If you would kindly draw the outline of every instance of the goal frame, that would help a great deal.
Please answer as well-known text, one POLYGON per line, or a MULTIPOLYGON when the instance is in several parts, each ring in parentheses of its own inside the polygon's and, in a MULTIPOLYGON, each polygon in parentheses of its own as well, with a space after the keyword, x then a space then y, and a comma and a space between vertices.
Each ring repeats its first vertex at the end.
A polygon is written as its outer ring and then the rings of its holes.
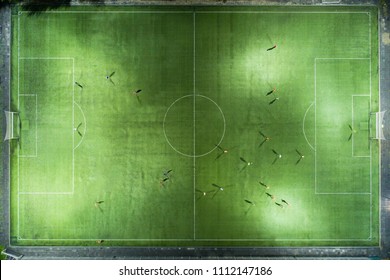
MULTIPOLYGON (((386 112, 387 111, 382 111, 380 112, 371 112, 370 115, 370 122, 372 125, 372 119, 374 116, 374 121, 375 121, 374 125, 375 131, 375 135, 373 136, 372 137, 370 132, 370 136, 372 139, 379 140, 386 140, 386 139, 383 132, 383 123, 384 115, 386 112)), ((371 125, 370 126, 371 128, 371 125)))

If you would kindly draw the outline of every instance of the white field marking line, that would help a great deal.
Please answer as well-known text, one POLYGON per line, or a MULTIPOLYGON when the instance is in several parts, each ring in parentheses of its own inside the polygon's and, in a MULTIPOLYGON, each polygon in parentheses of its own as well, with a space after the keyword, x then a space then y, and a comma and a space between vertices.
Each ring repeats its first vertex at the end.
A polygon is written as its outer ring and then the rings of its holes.
POLYGON ((297 239, 291 238, 285 238, 287 239, 279 238, 268 238, 248 239, 230 239, 217 238, 213 239, 196 239, 199 241, 362 241, 360 242, 366 241, 370 241, 371 239, 370 238, 352 239, 345 238, 345 239, 336 238, 332 239, 328 238, 327 239, 309 238, 295 238, 297 239))
POLYGON ((314 152, 315 150, 315 149, 309 142, 306 135, 305 130, 305 121, 307 114, 312 106, 313 106, 315 102, 313 102, 312 104, 311 102, 311 106, 310 104, 304 115, 302 127, 304 137, 307 143, 314 152))
MULTIPOLYGON (((72 154, 72 191, 70 192, 20 192, 20 162, 18 159, 18 231, 19 229, 19 220, 20 222, 19 214, 20 210, 19 209, 19 195, 73 195, 75 187, 74 184, 74 172, 75 168, 74 163, 74 148, 72 154)), ((73 122, 72 128, 73 142, 73 148, 74 146, 74 133, 73 129, 74 125, 74 103, 75 105, 74 98, 74 58, 72 57, 24 57, 20 59, 30 60, 28 59, 41 60, 72 60, 72 69, 73 83, 72 88, 73 94, 72 98, 73 122)), ((36 127, 37 125, 37 118, 38 114, 37 109, 37 100, 36 103, 36 127)), ((18 94, 18 101, 20 96, 26 95, 27 96, 31 96, 31 94, 18 94)), ((36 129, 36 146, 38 142, 37 135, 37 126, 36 129)), ((19 67, 18 69, 18 76, 19 78, 19 67)), ((18 85, 20 79, 18 78, 18 85)), ((19 156, 22 157, 28 157, 26 156, 19 156)), ((35 95, 37 99, 37 95, 35 94, 35 95)), ((18 232, 18 236, 20 236, 19 234, 18 232)), ((36 148, 37 151, 37 145, 36 148)), ((18 91, 19 93, 19 88, 18 91)))
POLYGON ((317 123, 316 104, 316 94, 317 96, 316 87, 317 89, 316 80, 316 67, 317 59, 315 59, 314 62, 314 103, 315 109, 314 114, 314 123, 315 121, 314 127, 315 125, 314 130, 315 135, 314 144, 315 147, 314 152, 315 157, 314 166, 314 172, 315 170, 314 178, 315 190, 315 194, 317 194, 317 155, 316 151, 317 145, 317 137, 316 133, 317 129, 317 123))
MULTIPOLYGON (((78 103, 74 101, 74 104, 77 105, 77 106, 82 114, 84 122, 84 129, 81 139, 77 145, 74 149, 75 150, 80 146, 83 141, 87 131, 87 123, 85 115, 81 107, 78 103)), ((73 134, 75 134, 74 131, 73 129, 73 134)), ((73 122, 75 125, 74 121, 73 119, 73 122)))
POLYGON ((168 108, 164 116, 163 123, 163 128, 164 136, 166 140, 173 150, 180 154, 184 156, 190 157, 194 157, 194 155, 191 155, 183 153, 176 149, 170 142, 168 138, 165 130, 165 126, 166 118, 168 114, 168 113, 173 105, 179 101, 185 98, 192 97, 194 96, 192 95, 185 95, 175 100, 168 108))
MULTIPOLYGON (((369 66, 370 76, 369 80, 370 86, 370 113, 372 110, 372 58, 371 29, 371 12, 367 12, 369 21, 368 26, 369 24, 369 58, 365 58, 369 60, 369 66)), ((373 217, 373 212, 372 207, 373 209, 372 187, 372 145, 370 145, 370 157, 369 155, 370 161, 370 194, 369 192, 370 198, 370 234, 369 239, 370 241, 372 237, 373 217)), ((317 193, 316 188, 317 187, 316 178, 317 171, 316 166, 316 152, 315 155, 315 194, 319 194, 321 193, 317 193)), ((378 23, 378 30, 380 25, 378 23)), ((380 46, 380 44, 378 44, 378 49, 380 46)), ((318 59, 322 59, 320 58, 316 58, 316 60, 318 59)), ((380 180, 381 176, 380 178, 379 176, 379 182, 380 180)), ((343 58, 339 58, 337 59, 341 59, 343 58)), ((315 66, 316 68, 316 64, 315 62, 315 66)), ((316 85, 315 83, 315 87, 316 89, 316 85)), ((380 193, 379 191, 379 195, 380 197, 380 193)), ((380 38, 377 39, 380 40, 380 38)), ((354 58, 357 59, 359 58, 354 58)))
POLYGON ((370 58, 355 58, 342 57, 338 58, 315 58, 315 60, 370 60, 370 58))
MULTIPOLYGON (((369 39, 369 51, 370 61, 372 58, 372 45, 371 41, 372 37, 371 30, 372 29, 371 26, 371 12, 368 12, 368 19, 369 23, 368 21, 369 30, 368 37, 369 35, 368 41, 369 39)), ((370 87, 371 85, 371 78, 370 80, 370 87)), ((370 69, 371 71, 371 66, 370 69)), ((371 87, 370 88, 371 90, 371 87)))
MULTIPOLYGON (((354 98, 357 97, 370 97, 370 95, 360 95, 354 94, 356 95, 351 95, 352 99, 352 108, 351 112, 352 116, 352 125, 351 123, 353 130, 354 128, 354 98)), ((363 156, 355 156, 354 153, 354 133, 352 132, 351 131, 352 135, 352 143, 351 147, 352 151, 351 153, 352 157, 359 158, 366 158, 371 157, 371 155, 363 156)))
POLYGON ((226 120, 223 112, 221 108, 215 101, 208 97, 203 95, 197 94, 196 96, 205 98, 206 99, 212 102, 218 109, 219 110, 223 120, 223 132, 219 142, 217 144, 214 148, 207 152, 203 154, 197 155, 196 156, 196 157, 200 157, 205 156, 213 152, 222 142, 224 138, 226 131, 226 120))
POLYGON ((72 193, 74 193, 75 185, 75 174, 74 176, 75 170, 75 150, 74 146, 75 142, 74 123, 75 113, 74 107, 75 101, 75 61, 73 56, 72 61, 72 132, 71 130, 72 136, 72 148, 73 146, 72 153, 72 193))
POLYGON ((326 1, 322 0, 321 3, 326 4, 338 4, 342 1, 340 0, 330 1, 326 1))
MULTIPOLYGON (((118 5, 118 4, 117 0, 107 1, 109 0, 105 1, 104 0, 105 5, 118 5)), ((302 7, 307 7, 307 4, 295 4, 294 2, 294 7, 297 6, 302 7)), ((75 2, 77 3, 72 4, 72 6, 85 6, 85 4, 75 2)), ((255 4, 253 5, 248 4, 248 7, 257 7, 259 6, 255 4)), ((122 5, 122 7, 131 7, 131 5, 127 4, 128 5, 124 4, 126 5, 122 5)), ((372 7, 370 6, 366 4, 367 5, 362 5, 362 7, 372 7)), ((210 5, 210 7, 219 7, 216 5, 210 5)), ((277 7, 283 7, 280 5, 274 5, 277 7)))
POLYGON ((369 195, 372 193, 368 192, 343 192, 337 193, 327 192, 323 192, 321 193, 315 193, 318 195, 369 195))
POLYGON ((91 239, 91 238, 82 239, 78 239, 70 238, 69 239, 63 238, 55 238, 51 239, 49 238, 42 239, 22 238, 18 238, 18 240, 31 241, 94 241, 98 240, 113 241, 193 241, 193 239, 171 239, 173 238, 167 239, 156 239, 152 238, 148 239, 144 238, 136 239, 130 239, 132 238, 126 239, 98 238, 91 239))
MULTIPOLYGON (((372 37, 371 30, 372 29, 371 22, 371 12, 368 13, 369 27, 369 51, 370 61, 369 65, 370 77, 370 110, 369 110, 371 113, 372 105, 372 45, 371 41, 372 37)), ((373 206, 372 185, 372 146, 370 143, 370 238, 372 238, 373 217, 373 206)), ((381 169, 380 165, 379 167, 379 171, 381 169)), ((379 182, 381 179, 381 177, 379 177, 379 182)), ((379 204, 381 199, 379 199, 379 204)), ((379 43, 378 48, 380 45, 379 43)), ((378 25, 380 25, 379 22, 378 25)))
MULTIPOLYGON (((315 58, 314 61, 314 92, 315 98, 314 96, 315 112, 315 147, 317 147, 317 143, 316 138, 317 140, 316 133, 317 128, 316 119, 316 90, 317 86, 316 85, 316 66, 317 60, 334 60, 331 58, 315 58)), ((315 188, 315 192, 313 192, 317 195, 328 194, 336 195, 341 194, 371 194, 372 190, 368 193, 325 193, 317 192, 317 162, 316 149, 314 150, 315 154, 315 160, 314 165, 315 173, 314 180, 315 188)), ((352 60, 356 59, 363 60, 372 60, 369 58, 333 58, 336 60, 352 60)), ((370 155, 370 186, 371 184, 370 190, 372 187, 372 167, 371 160, 372 162, 372 158, 370 155)), ((372 210, 370 208, 371 215, 372 215, 372 210)), ((372 204, 371 207, 369 207, 372 208, 372 204)), ((371 88, 370 91, 371 92, 371 88)), ((371 93, 370 94, 371 97, 371 93)))
POLYGON ((29 155, 20 155, 20 148, 17 149, 19 150, 18 157, 23 158, 37 158, 38 156, 38 144, 37 146, 38 139, 38 135, 37 131, 38 129, 37 125, 38 119, 38 114, 37 116, 38 109, 37 111, 38 105, 37 94, 19 94, 18 98, 20 101, 20 97, 23 96, 35 96, 35 154, 29 155))
MULTIPOLYGON (((67 239, 23 239, 19 237, 20 235, 20 223, 19 212, 20 214, 19 208, 20 210, 19 203, 19 194, 46 194, 44 193, 20 193, 19 188, 19 174, 20 168, 18 168, 18 239, 21 240, 69 240, 67 239)), ((18 55, 19 56, 20 51, 19 50, 20 43, 19 45, 20 39, 20 19, 18 16, 18 55)), ((26 59, 24 58, 20 58, 18 57, 18 103, 19 105, 19 88, 20 82, 19 75, 20 77, 19 64, 19 59, 26 59)), ((42 59, 40 58, 29 58, 32 59, 42 59)), ((19 159, 18 161, 18 166, 19 164, 19 159)), ((148 239, 146 240, 150 240, 152 239, 148 239)))
MULTIPOLYGON (((193 12, 193 123, 193 139, 194 143, 193 144, 193 155, 196 155, 196 142, 195 144, 196 138, 196 48, 196 28, 195 23, 196 25, 196 19, 195 12, 193 12)), ((196 237, 196 198, 195 200, 196 192, 196 159, 194 156, 193 161, 193 215, 193 238, 195 241, 196 237)))
MULTIPOLYGON (((20 235, 20 184, 20 147, 18 147, 17 150, 17 160, 18 164, 17 173, 17 187, 18 191, 17 200, 17 236, 19 239, 20 235)), ((20 111, 20 95, 19 97, 20 91, 20 40, 20 16, 18 16, 18 40, 17 44, 18 58, 17 64, 18 72, 17 76, 18 78, 17 86, 17 90, 18 96, 17 94, 18 111, 20 111)), ((10 228, 10 232, 11 234, 11 230, 10 228)), ((12 57, 9 58, 12 59, 12 57)))

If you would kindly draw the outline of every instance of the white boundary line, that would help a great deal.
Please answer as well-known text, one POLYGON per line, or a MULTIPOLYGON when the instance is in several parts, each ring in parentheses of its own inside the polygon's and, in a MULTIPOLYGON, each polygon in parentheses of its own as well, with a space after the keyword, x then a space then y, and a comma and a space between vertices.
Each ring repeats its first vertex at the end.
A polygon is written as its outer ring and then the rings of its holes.
MULTIPOLYGON (((74 194, 74 172, 75 168, 74 163, 74 147, 72 150, 72 181, 71 183, 72 187, 72 191, 68 192, 20 192, 20 158, 26 158, 37 157, 38 153, 37 151, 38 147, 37 148, 38 138, 37 133, 38 127, 37 129, 38 117, 38 109, 37 111, 38 105, 37 94, 20 94, 20 67, 19 61, 22 60, 72 60, 72 72, 73 70, 72 77, 73 81, 72 88, 72 119, 73 121, 72 126, 73 148, 74 146, 74 133, 73 129, 74 125, 74 103, 75 105, 74 98, 74 57, 19 57, 18 60, 18 108, 20 108, 20 96, 35 96, 36 98, 36 156, 26 156, 20 155, 20 151, 18 148, 18 214, 20 213, 19 202, 20 202, 19 195, 65 195, 74 194)), ((18 215, 18 240, 20 235, 19 228, 19 221, 20 219, 18 215)), ((21 41, 18 39, 18 53, 20 50, 19 45, 21 41)), ((18 36, 19 39, 20 34, 20 28, 18 31, 18 36)), ((18 17, 18 21, 20 22, 20 17, 18 17)))
POLYGON ((176 149, 169 140, 165 130, 165 124, 168 113, 175 103, 185 98, 192 98, 193 101, 196 97, 201 97, 208 100, 214 104, 217 107, 221 114, 223 121, 224 126, 222 135, 217 145, 221 144, 224 138, 226 130, 226 120, 222 110, 218 104, 215 101, 208 97, 203 95, 197 94, 187 94, 189 95, 182 96, 174 101, 168 108, 164 116, 163 123, 163 128, 164 136, 167 142, 171 147, 174 150, 178 153, 184 156, 189 157, 202 157, 207 155, 213 152, 217 147, 212 148, 211 150, 205 153, 197 155, 190 154, 186 154, 176 149))
MULTIPOLYGON (((368 13, 369 36, 369 54, 370 60, 369 64, 370 78, 369 77, 370 83, 370 106, 369 110, 371 113, 372 107, 372 41, 371 43, 372 38, 371 29, 372 29, 371 22, 371 12, 368 13)), ((372 185, 372 145, 370 142, 370 196, 370 240, 372 237, 373 213, 372 208, 373 210, 373 206, 372 185)), ((378 55, 378 61, 380 61, 380 57, 378 55)), ((380 204, 381 199, 379 198, 378 200, 380 204)), ((381 167, 379 165, 378 169, 380 170, 381 167)), ((380 176, 379 178, 379 182, 381 180, 380 176)), ((378 33, 378 38, 380 34, 381 33, 378 33)), ((380 80, 380 77, 378 77, 378 80, 380 80)), ((381 233, 379 233, 379 236, 381 236, 381 233)), ((378 20, 378 25, 380 25, 379 22, 378 20)), ((379 98, 380 100, 380 96, 378 93, 379 98)), ((379 148, 379 152, 380 154, 380 150, 379 148)))
MULTIPOLYGON (((83 110, 80 105, 76 102, 74 100, 73 104, 75 104, 79 109, 83 117, 84 123, 84 130, 81 139, 77 145, 75 147, 73 143, 73 147, 74 147, 73 149, 75 150, 80 146, 83 141, 87 131, 87 123, 85 115, 83 110)), ((75 127, 74 113, 73 116, 73 127, 75 127)), ((72 131, 75 136, 74 129, 73 131, 72 131)), ((74 139, 74 137, 73 136, 73 141, 74 139)))
POLYGON ((370 58, 352 58, 348 57, 338 58, 323 58, 317 57, 319 58, 315 58, 315 60, 370 60, 370 58))
MULTIPOLYGON (((47 11, 44 13, 195 13, 252 13, 275 13, 286 14, 290 13, 297 14, 306 14, 304 13, 313 14, 352 14, 367 13, 365 12, 296 12, 290 12, 286 11, 282 12, 270 11, 210 11, 199 11, 195 12, 191 11, 160 11, 158 12, 148 11, 82 11, 47 11)), ((312 239, 314 238, 306 239, 302 239, 298 238, 294 239, 224 239, 195 239, 201 241, 253 241, 269 240, 282 241, 297 241, 301 240, 320 241, 366 241, 371 240, 371 234, 369 239, 312 239)), ((104 240, 121 241, 168 241, 193 241, 193 239, 106 239, 104 240)), ((25 239, 19 238, 20 234, 19 233, 20 226, 19 225, 20 218, 19 220, 19 195, 18 197, 18 240, 51 240, 49 241, 61 240, 65 241, 72 240, 78 241, 89 240, 97 240, 95 239, 25 239)), ((19 49, 20 45, 20 17, 18 17, 18 57, 20 57, 20 53, 19 49)), ((316 61, 315 63, 314 71, 315 73, 315 97, 316 95, 316 61)), ((19 58, 18 61, 18 93, 19 91, 19 58)), ((350 59, 361 59, 359 58, 347 58, 350 59)), ((316 102, 314 102, 315 108, 316 112, 316 102)), ((315 147, 316 145, 316 134, 315 136, 315 147)), ((18 181, 19 179, 19 169, 18 171, 18 181)), ((318 59, 327 59, 325 58, 315 58, 318 59)), ((73 73, 73 81, 74 79, 74 71, 73 73)), ((315 118, 315 126, 316 124, 316 116, 315 118)), ((371 35, 371 28, 370 30, 370 37, 371 35)), ((194 82, 194 89, 195 87, 195 80, 194 82)), ((19 185, 18 187, 18 194, 19 192, 19 185)), ((316 127, 315 129, 315 135, 316 133, 316 127)), ((316 165, 315 167, 315 173, 316 171, 316 165)), ((334 59, 339 59, 337 58, 331 58, 334 59)), ((195 99, 195 92, 194 97, 195 99)), ((195 203, 194 208, 195 210, 195 203)), ((370 66, 371 69, 371 63, 370 66)), ((371 76, 370 79, 371 82, 371 76)), ((74 93, 73 96, 74 99, 74 93)))
MULTIPOLYGON (((369 95, 363 95, 365 94, 359 95, 358 95, 355 94, 351 95, 352 99, 352 105, 351 109, 352 117, 352 128, 354 128, 354 98, 357 97, 369 97, 369 100, 371 100, 371 96, 369 95)), ((367 158, 371 157, 371 154, 364 156, 358 156, 354 155, 354 133, 352 133, 352 139, 351 137, 352 142, 351 149, 351 156, 357 158, 367 158)), ((372 174, 371 172, 370 174, 372 174)))
MULTIPOLYGON (((352 124, 351 122, 352 129, 356 128, 354 126, 354 95, 352 95, 351 98, 351 120, 352 124)), ((351 144, 352 142, 351 149, 351 156, 354 157, 354 133, 355 132, 351 131, 351 144)))
MULTIPOLYGON (((144 238, 140 239, 128 238, 130 239, 120 238, 115 239, 105 238, 100 238, 106 241, 219 241, 223 242, 227 241, 232 242, 246 242, 255 241, 253 242, 262 241, 276 241, 281 242, 286 241, 284 242, 293 241, 327 241, 331 242, 338 241, 347 241, 362 242, 366 242, 371 240, 371 238, 363 238, 350 239, 346 238, 336 239, 323 238, 325 239, 313 238, 288 238, 284 239, 278 238, 267 238, 241 239, 211 238, 199 238, 195 240, 191 239, 146 239, 144 238)), ((98 239, 84 238, 86 239, 63 238, 43 239, 21 238, 17 240, 26 241, 95 241, 98 239)))
POLYGON ((21 57, 18 59, 23 60, 72 60, 75 58, 73 57, 21 57))
POLYGON ((196 156, 195 158, 196 152, 196 14, 197 13, 193 12, 193 156, 194 154, 193 161, 193 215, 193 238, 195 241, 196 237, 196 156))
MULTIPOLYGON (((20 150, 18 147, 17 152, 17 167, 18 165, 17 172, 17 191, 18 189, 17 196, 17 237, 19 240, 20 236, 20 194, 19 196, 20 190, 20 150)), ((18 54, 17 65, 18 70, 17 77, 18 81, 17 82, 17 107, 19 110, 20 106, 19 94, 20 92, 20 58, 19 60, 20 54, 20 16, 18 16, 18 29, 17 50, 18 54)))
MULTIPOLYGON (((314 150, 315 155, 315 159, 314 164, 315 174, 314 178, 315 182, 314 193, 317 195, 339 195, 343 194, 343 195, 347 194, 366 195, 370 195, 372 192, 372 170, 371 161, 370 164, 370 192, 352 192, 345 192, 341 193, 337 192, 336 193, 326 192, 318 192, 317 189, 317 149, 314 150)), ((314 103, 316 109, 317 82, 316 83, 317 77, 316 69, 317 67, 317 60, 368 60, 371 62, 371 58, 334 58, 336 59, 330 58, 315 58, 314 61, 314 91, 315 99, 314 103)), ((317 148, 317 142, 316 140, 317 138, 316 134, 317 126, 316 118, 317 114, 315 109, 315 148, 317 148)), ((371 160, 372 155, 370 154, 371 155, 366 157, 370 157, 370 162, 371 160)), ((371 99, 371 93, 370 96, 370 101, 371 99)), ((364 96, 362 95, 357 95, 360 96, 364 96)))
MULTIPOLYGON (((12 183, 11 176, 11 146, 9 142, 8 144, 8 195, 8 226, 8 233, 10 237, 11 235, 11 200, 12 202, 11 195, 11 187, 12 183)), ((10 49, 10 54, 8 64, 9 64, 8 75, 8 81, 11 81, 11 61, 12 63, 13 51, 11 46, 10 49)), ((8 109, 11 110, 11 97, 12 99, 11 82, 9 88, 8 92, 9 100, 8 105, 8 109)), ((12 34, 14 26, 11 24, 11 34, 12 34)), ((9 237, 8 244, 10 247, 11 245, 11 241, 9 237)), ((11 17, 11 23, 12 23, 12 15, 11 17)), ((19 216, 18 219, 19 221, 19 216)))
MULTIPOLYGON (((194 11, 199 14, 367 14, 366 11, 357 12, 347 11, 322 11, 324 12, 318 11, 200 11, 194 11)), ((143 14, 190 14, 195 13, 191 10, 186 11, 44 11, 43 14, 104 14, 108 13, 119 14, 138 14, 136 13, 143 14)), ((19 14, 29 13, 25 11, 20 11, 19 14)))
POLYGON ((322 192, 320 193, 314 193, 317 195, 369 195, 372 193, 368 192, 342 192, 336 193, 326 192, 322 192))
POLYGON ((363 241, 369 241, 372 239, 368 238, 358 238, 354 239, 354 238, 349 239, 347 238, 343 239, 343 238, 336 239, 326 238, 322 239, 318 238, 288 238, 284 239, 278 238, 268 238, 248 239, 226 239, 220 238, 222 239, 217 238, 213 239, 203 239, 199 238, 201 239, 197 239, 197 241, 230 241, 232 242, 237 241, 241 242, 246 241, 334 241, 363 241))
POLYGON ((205 14, 209 14, 213 13, 218 14, 365 14, 368 12, 354 12, 344 11, 346 12, 339 11, 335 12, 329 11, 319 12, 321 11, 196 11, 196 13, 205 14))
POLYGON ((37 158, 38 156, 38 144, 37 146, 38 140, 38 125, 37 127, 38 119, 38 98, 37 94, 18 94, 19 105, 18 110, 19 112, 20 106, 20 97, 30 97, 35 96, 35 153, 30 155, 20 155, 20 148, 18 148, 19 154, 18 152, 18 157, 21 158, 37 158))
MULTIPOLYGON (((119 14, 138 14, 136 13, 143 14, 191 14, 195 11, 190 10, 186 11, 151 11, 121 11, 117 10, 119 11, 41 11, 45 14, 104 14, 108 13, 119 14)), ((30 13, 26 11, 25 11, 21 11, 18 13, 30 13)))
POLYGON ((20 192, 19 195, 72 195, 74 194, 73 190, 72 192, 20 192))

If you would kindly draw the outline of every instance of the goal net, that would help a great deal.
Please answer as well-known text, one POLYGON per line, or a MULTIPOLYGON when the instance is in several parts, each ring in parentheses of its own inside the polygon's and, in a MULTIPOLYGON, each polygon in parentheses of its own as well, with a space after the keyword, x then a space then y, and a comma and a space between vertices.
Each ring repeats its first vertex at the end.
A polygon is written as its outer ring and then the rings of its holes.
POLYGON ((14 139, 19 139, 19 114, 18 112, 4 111, 5 115, 6 123, 6 132, 4 141, 14 139))
POLYGON ((374 127, 375 129, 375 135, 371 136, 375 139, 382 140, 386 140, 383 132, 384 124, 384 120, 383 122, 384 116, 384 115, 386 111, 381 111, 383 112, 379 112, 371 113, 371 119, 375 125, 374 127))
POLYGON ((321 3, 324 4, 338 4, 342 1, 340 0, 321 0, 321 3))

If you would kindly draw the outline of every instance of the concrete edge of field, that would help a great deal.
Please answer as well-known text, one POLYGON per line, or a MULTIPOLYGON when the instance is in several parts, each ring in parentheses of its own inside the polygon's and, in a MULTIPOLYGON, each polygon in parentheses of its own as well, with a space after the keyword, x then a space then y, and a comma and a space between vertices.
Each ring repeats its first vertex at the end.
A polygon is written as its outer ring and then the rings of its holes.
MULTIPOLYGON (((381 141, 381 240, 380 247, 326 247, 322 248, 308 247, 287 248, 283 247, 241 248, 176 248, 166 247, 162 248, 142 247, 97 247, 49 246, 37 247, 33 246, 13 247, 15 251, 24 255, 24 259, 40 259, 44 260, 53 259, 319 259, 333 259, 390 258, 390 141, 381 141)), ((327 0, 225 0, 141 0, 97 1, 72 0, 67 2, 71 5, 319 5, 378 5, 380 0, 327 0)), ((388 13, 385 18, 380 8, 379 23, 380 79, 381 103, 381 111, 389 111, 385 116, 385 123, 390 123, 390 69, 390 19, 388 13)), ((11 11, 10 6, 2 6, 0 10, 0 92, 3 96, 0 100, 3 110, 9 109, 10 77, 11 11)), ((4 141, 1 150, 2 154, 0 180, 1 184, 0 195, 1 202, 0 209, 0 245, 10 246, 9 225, 10 214, 9 209, 9 143, 4 141)), ((2 111, 0 124, 3 138, 5 131, 5 122, 2 111)), ((389 127, 387 124, 385 134, 390 139, 389 127)))

